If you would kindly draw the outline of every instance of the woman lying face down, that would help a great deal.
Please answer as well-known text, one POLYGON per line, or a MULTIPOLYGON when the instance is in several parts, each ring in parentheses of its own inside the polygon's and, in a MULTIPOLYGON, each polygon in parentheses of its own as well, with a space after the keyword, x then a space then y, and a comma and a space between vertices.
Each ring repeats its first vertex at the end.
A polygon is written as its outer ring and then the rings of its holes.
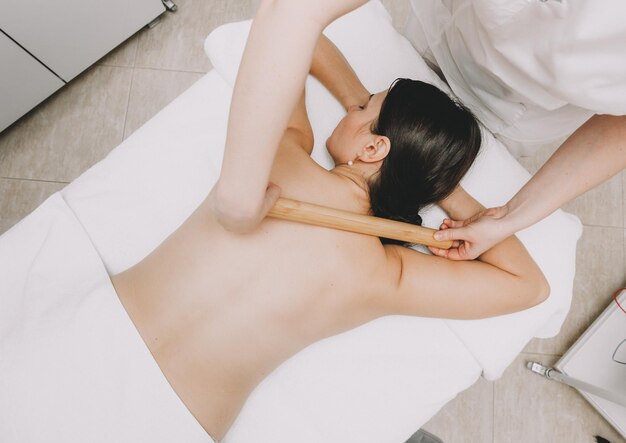
MULTIPOLYGON (((455 262, 422 253, 370 236, 267 218, 253 232, 241 235, 227 231, 214 218, 209 195, 189 218, 142 262, 111 278, 119 298, 170 385, 209 435, 220 440, 228 431, 251 391, 277 366, 313 342, 348 330, 385 315, 410 315, 466 319, 499 315, 525 309, 543 301, 549 292, 545 278, 519 241, 513 236, 484 254, 475 262, 455 262)), ((351 211, 419 223, 418 209, 436 201, 455 219, 466 219, 482 208, 457 185, 478 152, 480 141, 478 125, 472 115, 431 84, 400 79, 386 92, 370 95, 338 51, 326 38, 320 39, 310 70, 338 99, 348 112, 326 143, 337 165, 329 172, 312 160, 313 137, 305 107, 304 92, 293 112, 273 163, 270 180, 281 188, 285 197, 351 211)), ((255 162, 254 154, 239 161, 255 162)))

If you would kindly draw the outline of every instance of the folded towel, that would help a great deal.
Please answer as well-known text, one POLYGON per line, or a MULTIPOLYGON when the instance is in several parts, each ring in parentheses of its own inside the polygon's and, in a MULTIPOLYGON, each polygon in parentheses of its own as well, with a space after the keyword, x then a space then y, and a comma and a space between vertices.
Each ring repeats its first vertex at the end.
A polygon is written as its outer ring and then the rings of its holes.
POLYGON ((171 442, 208 443, 212 441, 181 401, 166 380, 120 302, 99 256, 83 227, 58 192, 52 196, 33 213, 0 238, 0 372, 0 442, 10 443, 65 442, 69 443, 90 442, 98 443, 171 442))

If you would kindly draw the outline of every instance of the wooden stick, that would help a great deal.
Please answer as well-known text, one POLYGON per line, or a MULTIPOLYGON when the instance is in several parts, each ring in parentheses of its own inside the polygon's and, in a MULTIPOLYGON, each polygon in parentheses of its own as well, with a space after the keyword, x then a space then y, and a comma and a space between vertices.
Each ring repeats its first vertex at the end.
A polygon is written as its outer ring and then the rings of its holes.
POLYGON ((435 230, 412 224, 330 208, 313 204, 280 197, 274 207, 269 211, 268 216, 281 219, 353 232, 431 246, 443 249, 449 249, 452 245, 452 241, 436 241, 433 236, 435 230))

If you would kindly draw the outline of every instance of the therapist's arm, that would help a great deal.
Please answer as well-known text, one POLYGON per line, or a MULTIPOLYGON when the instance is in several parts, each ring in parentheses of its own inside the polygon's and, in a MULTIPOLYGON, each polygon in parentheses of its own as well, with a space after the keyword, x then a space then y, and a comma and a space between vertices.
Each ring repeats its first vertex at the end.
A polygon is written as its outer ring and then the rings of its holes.
POLYGON ((489 209, 473 219, 471 223, 452 223, 453 228, 438 232, 435 237, 444 240, 461 240, 460 245, 443 253, 448 258, 458 260, 473 259, 500 241, 544 218, 569 201, 600 184, 626 168, 626 116, 595 115, 570 136, 526 185, 505 206, 489 209))
POLYGON ((231 104, 223 163, 220 177, 210 196, 211 207, 218 221, 227 229, 237 232, 248 232, 254 229, 274 204, 279 195, 279 190, 271 185, 268 189, 269 176, 278 145, 304 86, 305 80, 310 68, 314 49, 323 29, 338 17, 363 4, 366 0, 263 0, 254 19, 236 81, 231 104))

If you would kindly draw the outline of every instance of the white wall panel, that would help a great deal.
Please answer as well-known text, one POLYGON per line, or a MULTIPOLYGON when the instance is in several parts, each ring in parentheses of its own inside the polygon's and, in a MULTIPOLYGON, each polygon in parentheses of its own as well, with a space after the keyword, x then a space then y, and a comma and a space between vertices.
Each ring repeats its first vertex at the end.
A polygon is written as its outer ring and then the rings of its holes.
POLYGON ((0 28, 23 46, 67 82, 166 10, 160 0, 0 0, 0 28))
POLYGON ((62 81, 6 36, 0 32, 0 132, 7 127, 28 111, 65 84, 62 81))

